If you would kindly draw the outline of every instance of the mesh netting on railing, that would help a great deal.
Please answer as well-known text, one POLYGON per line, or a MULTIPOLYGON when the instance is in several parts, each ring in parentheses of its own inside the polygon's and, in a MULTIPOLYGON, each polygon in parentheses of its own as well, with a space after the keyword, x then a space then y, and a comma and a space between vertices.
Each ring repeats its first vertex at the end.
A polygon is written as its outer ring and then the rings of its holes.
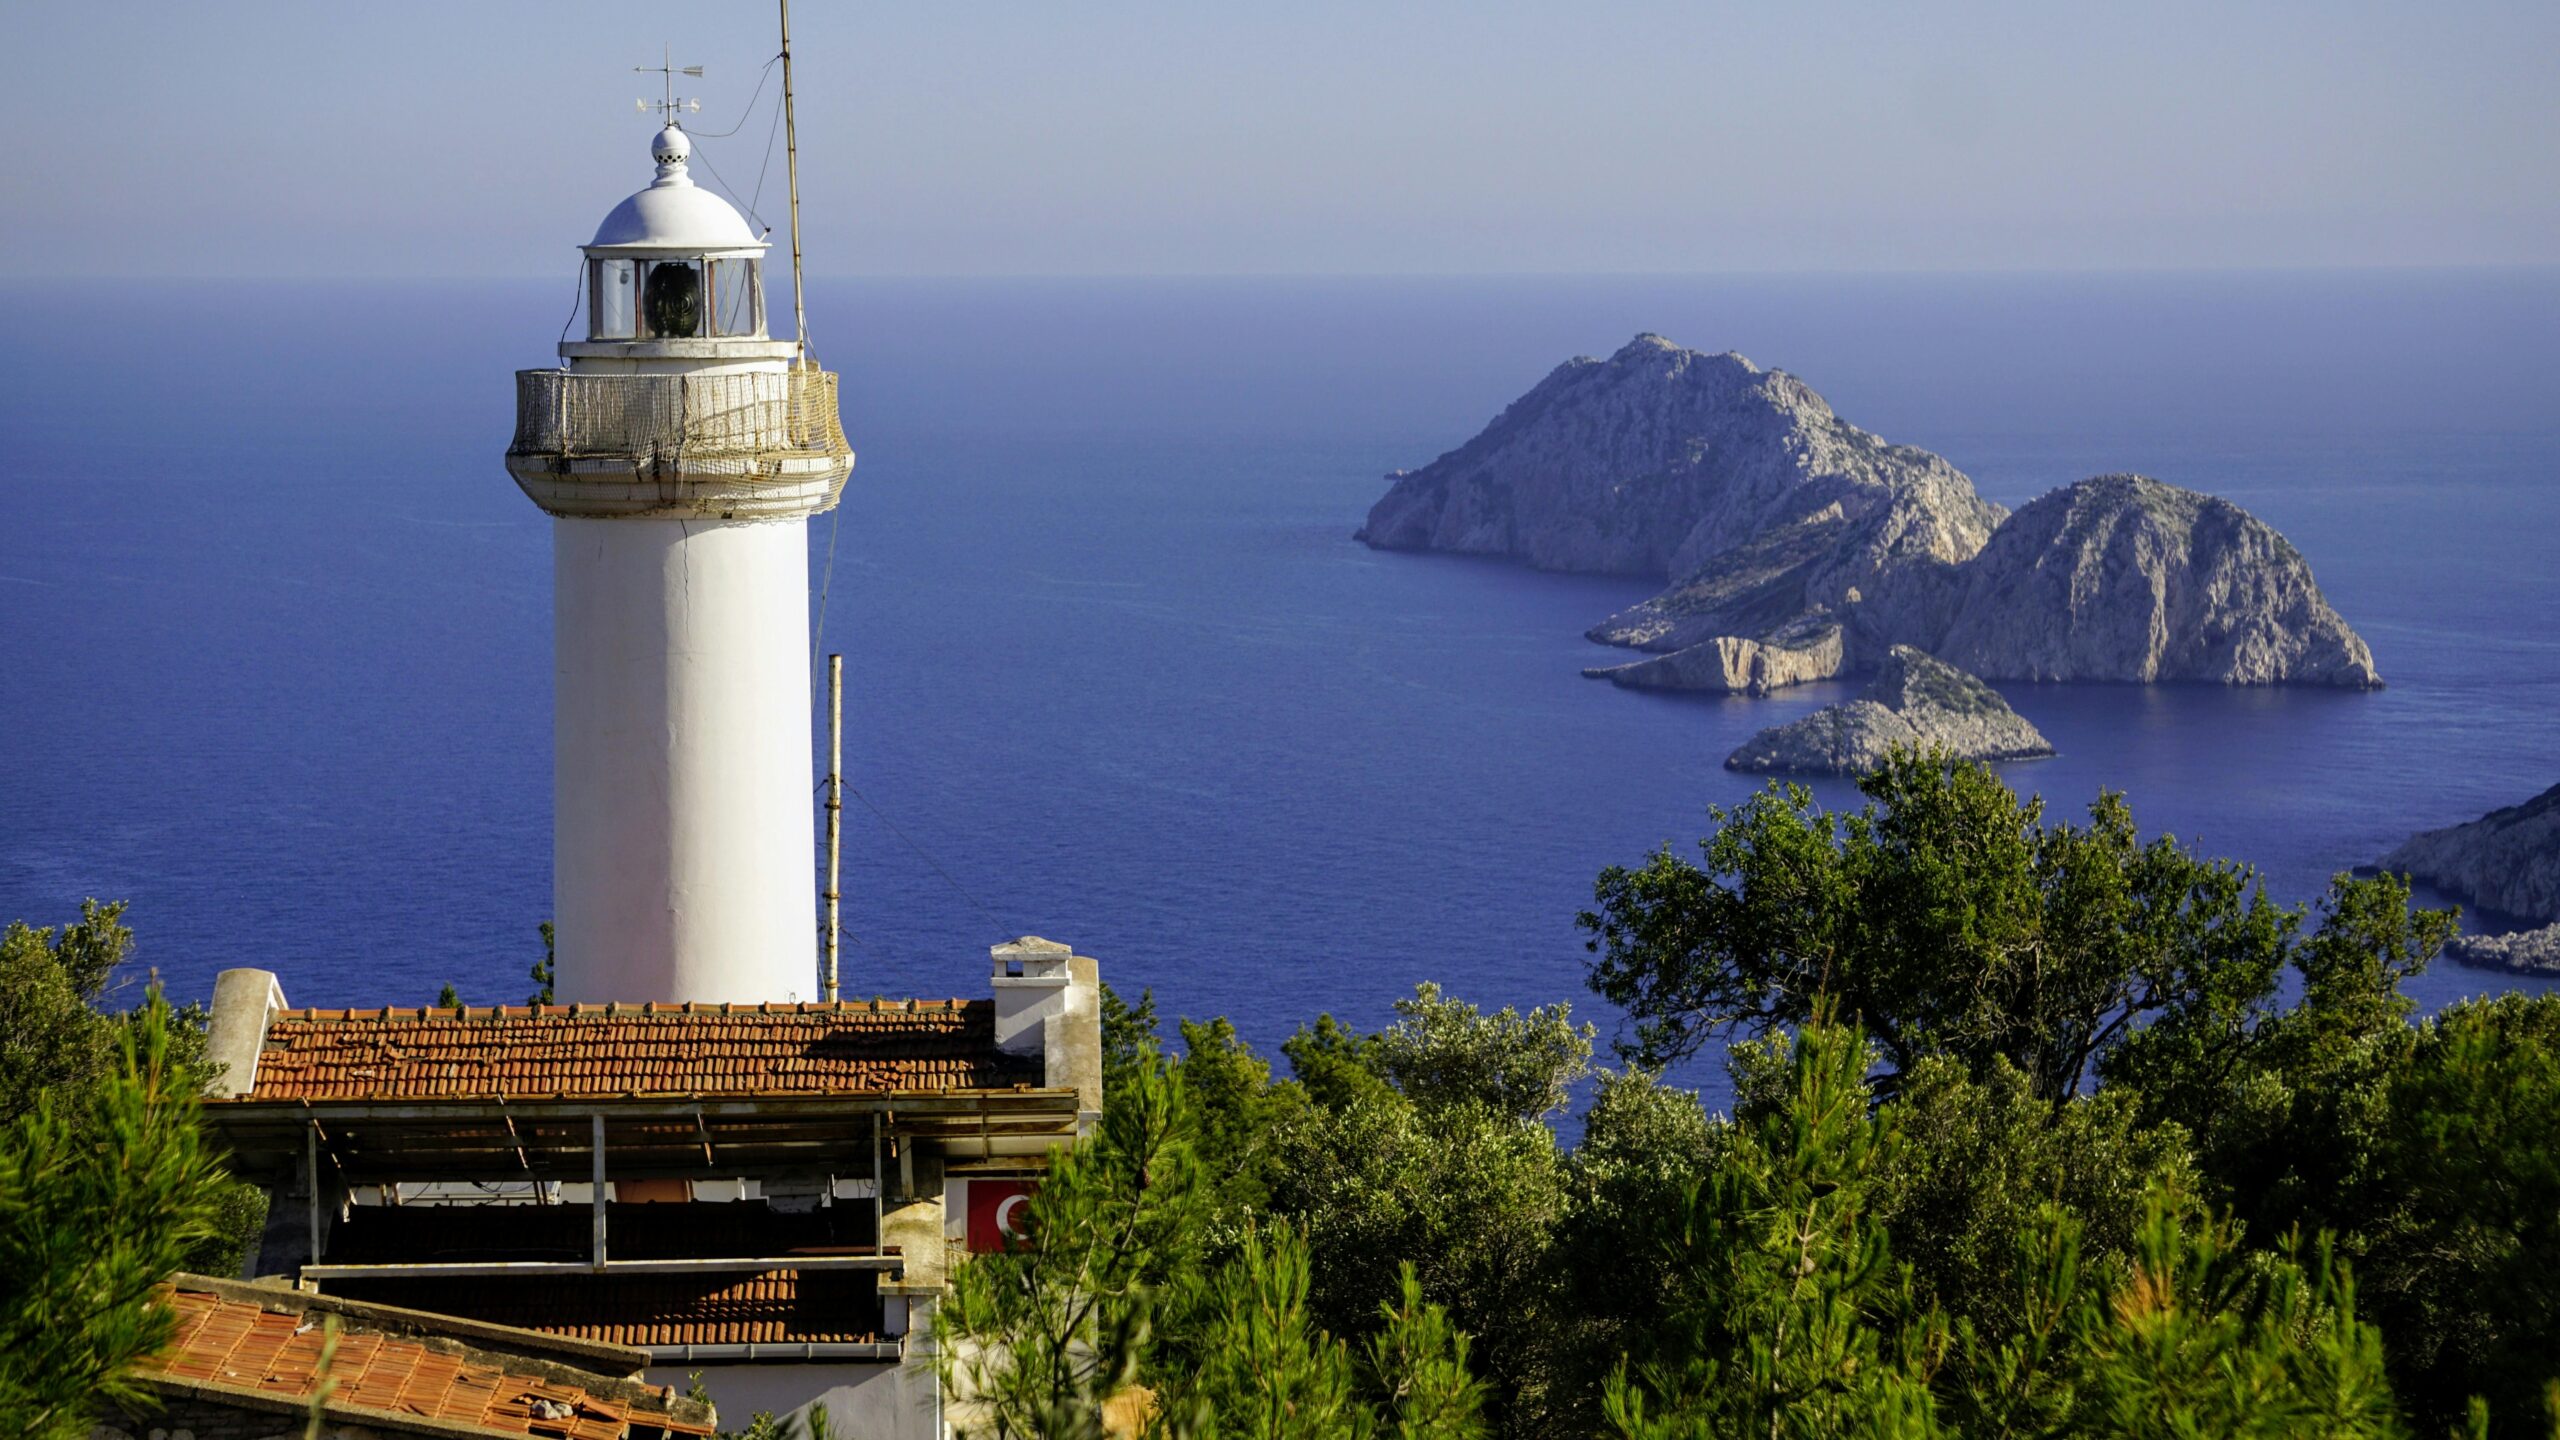
POLYGON ((612 375, 536 369, 518 372, 518 421, 511 453, 567 456, 841 458, 852 453, 838 419, 836 374, 799 365, 783 371, 681 375, 612 375))

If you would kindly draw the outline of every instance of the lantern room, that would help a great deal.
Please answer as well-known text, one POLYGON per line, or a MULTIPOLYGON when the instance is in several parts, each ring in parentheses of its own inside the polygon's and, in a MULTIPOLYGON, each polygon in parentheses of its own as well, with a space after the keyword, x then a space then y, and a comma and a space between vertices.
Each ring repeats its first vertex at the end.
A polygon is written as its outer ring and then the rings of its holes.
POLYGON ((766 339, 761 267, 767 247, 733 206, 695 183, 689 175, 690 140, 680 127, 670 123, 657 134, 651 148, 658 170, 652 184, 621 202, 606 218, 585 247, 589 341, 634 343, 766 339))

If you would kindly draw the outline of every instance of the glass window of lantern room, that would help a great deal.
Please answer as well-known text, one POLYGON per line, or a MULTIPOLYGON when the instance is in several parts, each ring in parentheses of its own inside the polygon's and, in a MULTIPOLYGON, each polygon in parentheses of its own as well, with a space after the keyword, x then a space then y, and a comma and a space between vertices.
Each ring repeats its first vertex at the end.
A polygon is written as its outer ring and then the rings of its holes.
POLYGON ((710 266, 713 303, 713 333, 727 337, 759 337, 763 331, 757 298, 757 261, 740 259, 712 261, 710 266))
POLYGON ((635 265, 630 260, 602 259, 590 261, 590 338, 600 340, 624 340, 634 338, 636 292, 635 265))
POLYGON ((708 331, 701 260, 659 260, 644 264, 640 281, 641 339, 701 338, 708 331))

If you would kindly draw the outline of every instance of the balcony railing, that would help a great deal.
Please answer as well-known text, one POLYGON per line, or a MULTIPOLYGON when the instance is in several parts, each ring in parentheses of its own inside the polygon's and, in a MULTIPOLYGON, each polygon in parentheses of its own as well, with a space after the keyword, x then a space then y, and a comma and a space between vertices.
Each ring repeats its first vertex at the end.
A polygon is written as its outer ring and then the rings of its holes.
POLYGON ((553 369, 518 372, 518 416, 507 465, 531 499, 554 515, 756 519, 815 514, 835 505, 852 464, 852 451, 839 423, 836 375, 808 365, 785 370, 696 374, 593 374, 553 369))
POLYGON ((837 375, 810 366, 778 371, 690 375, 586 374, 553 369, 518 371, 518 415, 511 456, 616 459, 679 465, 688 460, 769 460, 777 470, 785 462, 844 461, 852 452, 838 420, 837 375))

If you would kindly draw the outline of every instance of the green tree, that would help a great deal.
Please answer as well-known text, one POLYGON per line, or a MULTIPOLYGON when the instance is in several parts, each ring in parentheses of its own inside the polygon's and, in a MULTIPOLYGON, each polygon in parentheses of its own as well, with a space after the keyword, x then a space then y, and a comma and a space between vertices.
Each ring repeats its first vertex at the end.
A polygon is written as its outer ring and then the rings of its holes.
POLYGON ((1487 1432, 1484 1417, 1488 1390, 1470 1371, 1470 1338, 1453 1325, 1444 1306, 1425 1303, 1416 1270, 1409 1262, 1401 1267, 1397 1299, 1381 1305, 1381 1327, 1371 1341, 1368 1366, 1373 1389, 1384 1409, 1384 1429, 1398 1440, 1478 1440, 1487 1432))
MULTIPOLYGON (((174 1070, 198 1093, 214 1073, 205 1056, 205 1013, 199 1005, 175 1010, 161 1003, 127 1014, 100 1010, 115 991, 115 973, 132 955, 134 935, 122 922, 124 902, 83 901, 80 921, 54 929, 13 923, 0 933, 0 1125, 31 1112, 40 1099, 52 1099, 57 1115, 77 1120, 96 1113, 94 1092, 114 1074, 121 1044, 130 1037, 164 1047, 174 1070), (137 1033, 153 1026, 161 1032, 154 1038, 137 1033)), ((218 1225, 181 1258, 186 1269, 223 1275, 238 1274, 263 1224, 267 1198, 254 1186, 226 1179, 217 1193, 218 1225)))
POLYGON ((30 1112, 43 1095, 84 1093, 111 1072, 116 1053, 112 1026, 103 1022, 97 1010, 114 971, 130 954, 133 933, 121 923, 125 903, 84 900, 79 921, 56 930, 12 922, 0 934, 0 1124, 30 1112))
POLYGON ((2198 1182, 2186 1133, 2174 1124, 2146 1121, 2137 1096, 2107 1089, 2057 1106, 2036 1096, 2026 1078, 2001 1058, 1978 1080, 1945 1056, 1919 1061, 1889 1109, 1899 1139, 1879 1171, 1874 1204, 1897 1253, 1911 1263, 1918 1298, 1991 1337, 2003 1338, 2040 1323, 2013 1273, 2020 1234, 2035 1227, 2044 1208, 2055 1207, 2074 1218, 2077 1262, 2107 1268, 2129 1261, 2147 1193, 2164 1186, 2191 1193, 2198 1182))
POLYGON ((1287 1141, 1305 1121, 1309 1103, 1301 1086, 1273 1082, 1270 1065, 1243 1042, 1230 1022, 1222 1018, 1207 1022, 1179 1021, 1183 1052, 1172 1068, 1179 1076, 1195 1129, 1195 1148, 1210 1178, 1210 1214, 1202 1237, 1205 1255, 1215 1263, 1233 1254, 1248 1232, 1268 1213, 1275 1167, 1283 1163, 1287 1141))
POLYGON ((1866 1079, 1874 1054, 1854 1030, 1816 1022, 1791 1043, 1785 1101, 1739 1124, 1719 1166, 1689 1193, 1672 1247, 1672 1297, 1667 1324, 1609 1383, 1604 1408, 1616 1431, 1635 1440, 1720 1436, 1925 1436, 1940 1432, 1929 1382, 1939 1326, 1915 1304, 1908 1269, 1896 1263, 1875 1206, 1877 1189, 1899 1140, 1889 1123, 1870 1117, 1866 1079))
POLYGON ((1567 1204, 1562 1148, 1541 1117, 1587 1066, 1593 1032, 1573 1025, 1566 1006, 1485 1014, 1427 984, 1397 1004, 1398 1019, 1386 1031, 1362 1036, 1323 1016, 1284 1046, 1308 1099, 1278 1130, 1267 1182, 1271 1211, 1303 1228, 1312 1249, 1314 1315, 1332 1333, 1364 1341, 1378 1329, 1381 1306, 1395 1303, 1409 1262, 1424 1293, 1449 1306, 1451 1323, 1471 1336, 1482 1367, 1506 1383, 1487 1400, 1488 1421, 1504 1434, 1528 1434, 1550 1422, 1561 1319, 1548 1246, 1567 1204))
POLYGON ((2183 1198, 2158 1190, 2147 1201, 2129 1273, 2106 1299, 2079 1307, 2070 1432, 2103 1440, 2151 1436, 2396 1437, 2405 1433, 2387 1383, 2379 1331, 2356 1316, 2354 1285, 2325 1244, 2253 1258, 2238 1248, 2227 1222, 2196 1222, 2183 1198))
POLYGON ((1542 1120, 1568 1104, 1572 1086, 1586 1074, 1596 1032, 1592 1025, 1574 1026, 1568 1005, 1540 1006, 1524 1016, 1511 1007, 1487 1017, 1475 1006, 1445 996, 1435 983, 1418 984, 1415 996, 1396 1001, 1397 1020, 1373 1039, 1368 1064, 1418 1106, 1431 1110, 1474 1104, 1496 1115, 1523 1121, 1542 1120))
POLYGON ((528 975, 539 987, 527 1000, 527 1006, 540 1006, 554 1003, 556 964, 556 931, 553 922, 545 919, 538 927, 543 946, 542 958, 529 969, 528 975))
POLYGON ((1504 1377, 1492 1418, 1508 1433, 1545 1405, 1554 1311, 1545 1249, 1565 1203, 1561 1154, 1552 1131, 1468 1106, 1427 1113, 1398 1095, 1320 1112, 1284 1133, 1271 1185, 1273 1212, 1303 1227, 1314 1254, 1313 1305, 1317 1320, 1335 1333, 1364 1340, 1377 1326, 1378 1306, 1398 1295, 1405 1266, 1416 1269, 1423 1292, 1449 1306, 1454 1322, 1473 1336, 1485 1370, 1504 1377))
POLYGON ((1137 1005, 1130 1005, 1106 982, 1100 986, 1100 1027, 1102 1040, 1105 1104, 1136 1070, 1154 1063, 1160 1050, 1157 1032, 1159 1021, 1152 989, 1143 991, 1137 1005))
POLYGON ((1106 1410, 1138 1386, 1160 1316, 1198 1312, 1184 1288, 1198 1285, 1199 1228, 1208 1200, 1178 1076, 1144 1066, 1133 1073, 1090 1141, 1054 1155, 1045 1179, 1028 1204, 1027 1238, 1002 1252, 974 1257, 959 1268, 936 1316, 937 1363, 945 1383, 963 1398, 950 1413, 957 1433, 1010 1440, 1099 1440, 1106 1410))
POLYGON ((1555 1377, 1552 1417, 1560 1427, 1576 1434, 1599 1434, 1605 1425, 1600 1403, 1606 1380, 1627 1353, 1663 1330, 1678 1283, 1673 1264, 1688 1194, 1721 1164, 1733 1130, 1729 1123, 1708 1113, 1695 1092, 1664 1085, 1648 1071, 1599 1072, 1585 1113, 1581 1141, 1565 1159, 1566 1201, 1546 1257, 1554 1294, 1548 1319, 1555 1377))
POLYGON ((2387 1076, 2405 1060, 2414 1037, 2402 984, 2432 960, 2454 929, 2453 912, 2412 910, 2407 883, 2391 876, 2361 879, 2339 875, 2318 903, 2314 933, 2288 952, 2301 981, 2294 1004, 2214 1019, 2191 1014, 2168 1017, 2128 1037, 2100 1067, 2109 1088, 2139 1093, 2146 1115, 2177 1122, 2194 1136, 2201 1159, 2247 1226, 2272 1236, 2294 1228, 2339 1228, 2352 1218, 2333 1206, 2360 1188, 2355 1169, 2370 1150, 2387 1076))
POLYGON ((8 1277, 5 1301, 0 1299, 0 1430, 35 1437, 82 1437, 103 1406, 147 1406, 147 1396, 129 1369, 168 1342, 174 1317, 151 1296, 195 1247, 219 1237, 224 1178, 202 1137, 197 1114, 199 1073, 177 1054, 180 1027, 155 989, 139 1022, 120 1029, 114 1065, 103 1079, 41 1095, 0 1135, 0 1273, 8 1277))
POLYGON ((1376 1037, 1353 1031, 1327 1012, 1294 1033, 1281 1047, 1295 1078, 1315 1103, 1328 1111, 1346 1111, 1365 1101, 1383 1100, 1395 1094, 1378 1061, 1376 1037))
POLYGON ((1199 1157, 1200 1118, 1183 1069, 1204 1054, 1232 1060, 1237 1047, 1210 1040, 1218 1027, 1194 1027, 1196 1048, 1182 1063, 1134 1065, 1124 1102, 1107 1110, 1099 1133, 1072 1150, 1053 1155, 1049 1175, 1032 1199, 1025 1239, 1001 1253, 973 1257, 960 1268, 937 1320, 938 1364, 960 1398, 950 1412, 956 1429, 967 1435, 1099 1437, 1112 1416, 1168 1437, 1225 1435, 1362 1437, 1390 1431, 1401 1440, 1478 1440, 1485 1392, 1469 1372, 1469 1343, 1442 1307, 1426 1303, 1409 1268, 1373 1323, 1375 1338, 1357 1353, 1316 1318, 1311 1244, 1295 1227, 1250 1225, 1221 1258, 1211 1258, 1202 1223, 1214 1208, 1213 1183, 1199 1157))
POLYGON ((1663 847, 1639 869, 1605 869, 1581 923, 1590 934, 1592 988, 1626 1009, 1635 1026, 1630 1058, 1653 1067, 1681 1058, 1730 1029, 1758 1035, 1809 1021, 1820 1003, 1862 1026, 1883 1054, 1886 1092, 1924 1056, 1943 1052, 1981 1074, 1996 1056, 2018 1069, 2039 1096, 2056 1102, 2082 1088, 2094 1063, 2139 1027, 2165 1024, 2226 1025, 2270 1001, 2298 915, 2268 903, 2250 870, 2193 856, 2166 838, 2143 844, 2122 795, 2101 793, 2085 826, 2047 825, 2040 800, 2021 801, 1987 766, 1901 751, 1859 782, 1868 804, 1854 815, 1823 811, 1804 788, 1773 786, 1734 810, 1713 812, 1718 825, 1695 865, 1663 847))
POLYGON ((2501 1429, 2520 1434, 2545 1423, 2545 1390, 2560 1379, 2560 996, 2544 994, 2457 1005, 2418 1031, 2405 1064, 2389 1076, 2382 1114, 2358 1186, 2366 1287, 2414 1413, 2432 1422, 2451 1423, 2470 1395, 2483 1395, 2501 1429))
POLYGON ((1236 1258, 1215 1281, 1198 1366, 1185 1376, 1176 1395, 1199 1415, 1201 1433, 1269 1440, 1324 1440, 1328 1437, 1364 1437, 1374 1433, 1374 1419, 1358 1395, 1358 1379, 1349 1349, 1312 1322, 1308 1309, 1310 1273, 1306 1243, 1284 1226, 1268 1235, 1249 1231, 1236 1258))

